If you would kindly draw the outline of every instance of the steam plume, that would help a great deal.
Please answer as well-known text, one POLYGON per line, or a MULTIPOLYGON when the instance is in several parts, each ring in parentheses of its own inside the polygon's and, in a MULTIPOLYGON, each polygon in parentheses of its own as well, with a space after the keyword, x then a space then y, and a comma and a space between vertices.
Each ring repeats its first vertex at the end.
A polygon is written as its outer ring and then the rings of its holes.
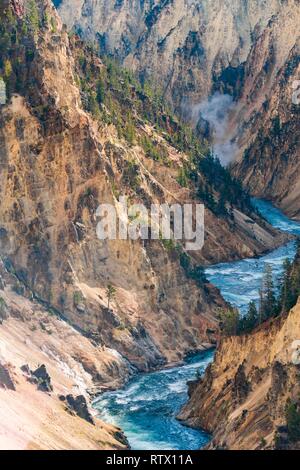
POLYGON ((222 165, 227 166, 230 162, 234 160, 238 149, 237 145, 232 140, 229 130, 229 114, 235 109, 235 105, 231 96, 217 92, 208 99, 192 108, 192 119, 196 124, 201 117, 209 123, 213 136, 213 149, 215 154, 221 161, 222 165))

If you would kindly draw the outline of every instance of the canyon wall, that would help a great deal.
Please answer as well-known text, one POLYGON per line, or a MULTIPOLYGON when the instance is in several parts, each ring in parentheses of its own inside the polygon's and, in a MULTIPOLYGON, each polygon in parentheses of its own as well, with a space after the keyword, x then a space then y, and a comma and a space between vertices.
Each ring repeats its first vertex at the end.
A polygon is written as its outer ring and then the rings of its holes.
POLYGON ((204 428, 213 433, 213 439, 209 446, 210 449, 257 450, 288 448, 295 449, 300 444, 290 439, 287 418, 287 409, 290 403, 299 405, 299 367, 297 359, 297 346, 300 336, 300 306, 299 302, 285 318, 278 318, 261 326, 252 334, 222 339, 216 354, 214 363, 208 368, 203 378, 190 385, 190 400, 181 413, 180 418, 192 426, 204 428))
MULTIPOLYGON (((137 85, 130 83, 128 95, 124 98, 118 85, 125 88, 125 81, 112 84, 114 97, 91 112, 93 100, 100 90, 94 79, 110 68, 91 49, 67 31, 49 0, 41 0, 31 3, 7 0, 1 3, 1 74, 7 87, 7 103, 0 107, 0 245, 1 266, 0 299, 1 312, 0 339, 6 346, 1 363, 24 397, 31 397, 31 384, 20 370, 23 362, 32 360, 37 367, 43 360, 54 379, 55 401, 48 399, 44 416, 50 417, 54 405, 58 418, 63 410, 58 394, 74 390, 78 393, 119 386, 133 374, 182 360, 186 353, 207 348, 219 339, 217 313, 225 304, 218 291, 202 277, 202 267, 212 263, 258 255, 283 243, 287 239, 260 219, 237 184, 207 156, 196 154, 201 164, 197 174, 187 150, 175 140, 180 135, 185 143, 188 135, 177 119, 161 111, 159 117, 164 127, 159 126, 140 111, 141 103, 156 113, 150 98, 137 85), (205 244, 202 250, 186 253, 180 243, 161 241, 98 240, 96 210, 100 203, 109 203, 118 208, 118 196, 125 193, 136 204, 210 202, 205 211, 205 244), (131 127, 126 138, 119 122, 114 119, 113 110, 119 106, 126 118, 130 110, 131 127), (111 284, 117 291, 108 306, 107 291, 111 284), (149 141, 162 155, 153 154, 143 143, 149 141), (222 188, 229 190, 229 199, 221 199, 222 188), (88 83, 91 94, 85 92, 88 83)), ((127 3, 103 4, 104 10, 94 11, 95 2, 61 2, 60 11, 69 26, 80 24, 90 38, 97 32, 103 50, 109 45, 118 51, 125 64, 147 76, 140 64, 153 64, 151 76, 158 83, 162 76, 170 86, 165 87, 165 95, 180 110, 184 93, 192 101, 201 99, 217 86, 222 90, 229 83, 220 76, 221 71, 240 64, 251 54, 251 38, 255 32, 258 37, 272 15, 281 10, 282 2, 265 2, 259 21, 255 9, 260 1, 247 7, 245 17, 240 14, 241 2, 227 4, 178 2, 158 4, 150 11, 140 30, 137 23, 131 23, 127 3), (119 46, 131 40, 140 44, 140 56, 119 46), (98 31, 88 24, 92 20, 96 23, 100 17, 107 22, 111 13, 115 19, 98 31), (106 31, 126 31, 133 37, 123 39, 113 34, 105 39, 106 31), (222 16, 226 5, 234 24, 229 30, 222 16), (219 49, 214 40, 217 30, 223 39, 223 48, 219 49), (207 15, 190 15, 205 6, 207 15), (190 81, 186 79, 186 70, 191 70, 190 81), (204 60, 201 40, 207 50, 204 60), (160 71, 154 68, 155 64, 164 64, 160 71), (209 27, 211 14, 216 20, 209 27), (196 22, 194 30, 187 21, 196 22)), ((91 429, 87 424, 81 441, 66 442, 65 447, 90 445, 94 448, 119 448, 127 445, 115 428, 105 428, 102 434, 95 431, 92 441, 86 441, 91 429)), ((58 447, 57 428, 47 428, 38 443, 38 423, 31 447, 44 447, 48 434, 56 432, 52 447, 58 447)), ((0 390, 1 399, 15 409, 20 396, 0 390)), ((294 72, 294 57, 292 51, 287 63, 284 56, 279 64, 294 72)), ((186 411, 184 417, 197 426, 200 422, 186 411)), ((32 401, 23 418, 26 426, 33 406, 32 401)), ((270 445, 275 420, 265 438, 270 445)), ((69 427, 74 431, 78 420, 70 418, 69 427)), ((271 83, 280 90, 282 79, 271 83)), ((277 334, 277 322, 269 334, 277 334)), ((263 341, 266 363, 269 353, 263 341)), ((250 177, 245 180, 253 191, 250 177)), ((272 119, 272 115, 264 114, 266 121, 272 119)), ((134 5, 140 13, 141 3, 134 5)), ((296 124, 288 123, 292 131, 296 124)), ((289 173, 294 177, 292 164, 289 173)))
POLYGON ((234 1, 213 1, 206 0, 198 2, 189 0, 145 1, 136 0, 132 1, 111 2, 107 0, 80 0, 76 1, 62 0, 59 4, 59 12, 68 28, 78 28, 90 39, 97 38, 104 52, 112 54, 121 60, 123 64, 135 70, 146 78, 150 77, 164 92, 168 98, 179 108, 185 104, 198 102, 210 93, 214 82, 225 68, 232 67, 234 72, 235 68, 245 61, 250 50, 253 39, 264 29, 271 17, 283 8, 281 1, 275 0, 264 2, 258 0, 250 2, 234 1))
POLYGON ((299 89, 300 65, 300 41, 298 28, 294 26, 300 22, 300 5, 297 9, 284 12, 273 19, 252 49, 246 64, 244 88, 239 101, 239 108, 233 120, 242 123, 238 131, 239 156, 233 168, 233 173, 244 179, 244 184, 254 195, 270 199, 285 211, 290 217, 294 217, 299 220, 300 208, 299 204, 300 178, 300 143, 299 139, 300 113, 299 89))
MULTIPOLYGON (((215 92, 229 94, 234 99, 230 114, 230 124, 224 122, 227 146, 231 139, 235 144, 227 148, 226 162, 238 159, 233 171, 244 181, 245 186, 256 196, 269 198, 291 216, 299 218, 299 104, 292 103, 293 85, 299 78, 299 35, 300 5, 298 0, 276 1, 220 1, 216 2, 206 1, 197 2, 180 0, 172 1, 140 2, 123 1, 114 3, 105 0, 73 2, 62 0, 59 6, 59 11, 69 28, 73 27, 90 39, 97 39, 103 51, 117 57, 126 66, 136 71, 144 78, 151 78, 162 91, 163 95, 182 116, 197 122, 200 103, 215 92)), ((220 101, 219 112, 224 112, 220 101)))
POLYGON ((93 343, 51 311, 25 295, 15 291, 15 277, 7 272, 2 262, 0 262, 0 450, 103 450, 112 449, 119 450, 128 448, 128 444, 120 429, 106 424, 96 418, 95 413, 90 406, 90 400, 96 393, 119 386, 134 372, 128 363, 113 350, 93 343))

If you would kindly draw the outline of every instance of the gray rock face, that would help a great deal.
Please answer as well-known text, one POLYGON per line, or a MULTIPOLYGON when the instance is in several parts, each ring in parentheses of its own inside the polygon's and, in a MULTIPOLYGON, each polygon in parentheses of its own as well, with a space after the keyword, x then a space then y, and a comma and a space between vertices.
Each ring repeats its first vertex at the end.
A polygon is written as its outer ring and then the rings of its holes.
POLYGON ((1 275, 0 276, 0 290, 2 290, 3 291, 5 287, 5 283, 1 275))
POLYGON ((185 101, 197 102, 211 92, 215 79, 221 75, 222 70, 230 66, 234 69, 246 60, 254 40, 266 26, 269 20, 283 8, 281 0, 271 0, 267 2, 260 0, 248 2, 240 0, 195 1, 191 0, 166 0, 156 1, 125 0, 121 2, 113 2, 109 0, 63 0, 59 8, 63 20, 70 28, 74 27, 80 30, 91 39, 97 38, 104 52, 111 53, 123 61, 124 65, 134 69, 145 77, 151 77, 166 93, 176 107, 182 107, 185 101))
POLYGON ((16 390, 14 382, 12 378, 8 367, 0 363, 0 388, 1 388, 14 391, 16 390))
MULTIPOLYGON (((0 295, 0 324, 6 319, 8 318, 8 310, 5 302, 3 298, 0 295)), ((0 275, 0 290, 4 290, 1 288, 4 288, 4 284, 2 279, 0 275)))
POLYGON ((73 395, 69 395, 65 396, 61 395, 60 400, 66 403, 66 407, 69 412, 74 413, 79 417, 85 420, 91 424, 94 425, 94 420, 88 408, 88 405, 86 399, 83 395, 81 395, 74 397, 73 395))
POLYGON ((42 365, 36 369, 32 374, 38 381, 38 390, 46 392, 52 392, 53 388, 51 382, 51 378, 46 369, 45 365, 42 365))

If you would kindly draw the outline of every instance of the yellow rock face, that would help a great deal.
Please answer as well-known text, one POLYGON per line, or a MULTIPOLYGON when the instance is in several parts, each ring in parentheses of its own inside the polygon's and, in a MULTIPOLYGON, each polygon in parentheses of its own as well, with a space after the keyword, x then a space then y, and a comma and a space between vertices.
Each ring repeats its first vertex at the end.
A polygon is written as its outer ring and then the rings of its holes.
MULTIPOLYGON (((252 334, 243 336, 223 339, 217 351, 215 362, 207 371, 203 380, 199 384, 194 386, 190 401, 186 406, 181 414, 181 418, 195 426, 202 426, 214 433, 211 448, 223 447, 230 449, 262 449, 275 447, 277 427, 286 426, 286 416, 285 412, 288 399, 298 400, 299 394, 299 367, 295 360, 295 341, 299 341, 300 335, 300 306, 299 301, 286 318, 277 319, 264 325, 252 334)), ((293 443, 293 448, 297 448, 297 443, 293 443)))

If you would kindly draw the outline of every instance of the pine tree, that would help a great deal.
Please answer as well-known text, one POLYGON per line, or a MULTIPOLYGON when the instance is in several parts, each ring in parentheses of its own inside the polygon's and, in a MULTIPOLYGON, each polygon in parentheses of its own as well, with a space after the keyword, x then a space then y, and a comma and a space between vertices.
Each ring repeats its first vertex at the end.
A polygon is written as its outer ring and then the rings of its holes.
POLYGON ((222 192, 217 203, 216 210, 216 212, 220 217, 225 216, 229 213, 228 212, 226 206, 226 199, 224 194, 222 192))
POLYGON ((284 261, 283 270, 283 274, 281 280, 281 286, 279 302, 280 306, 281 313, 289 311, 292 305, 293 299, 292 289, 291 282, 291 276, 292 266, 291 262, 287 259, 284 261))
POLYGON ((280 292, 279 301, 279 313, 287 313, 290 309, 294 307, 300 294, 300 240, 297 243, 297 250, 295 258, 292 264, 289 260, 285 260, 283 268, 283 274, 281 280, 280 292))
POLYGON ((259 324, 262 324, 264 315, 264 301, 263 290, 261 289, 259 289, 259 303, 258 320, 259 324))
POLYGON ((100 104, 104 103, 105 99, 105 86, 103 80, 100 78, 97 82, 96 86, 97 90, 97 100, 99 104, 100 104))
POLYGON ((106 291, 108 306, 107 308, 110 309, 110 304, 114 297, 115 297, 116 293, 116 289, 110 284, 108 284, 106 291))
POLYGON ((227 336, 234 336, 238 334, 239 330, 239 325, 240 317, 239 310, 237 309, 230 309, 226 310, 221 310, 219 315, 220 321, 220 326, 223 333, 227 336))
POLYGON ((291 292, 289 301, 290 303, 289 305, 291 309, 297 302, 297 300, 300 294, 300 240, 298 240, 297 245, 297 250, 294 262, 292 266, 290 283, 291 285, 291 292))
POLYGON ((264 321, 273 316, 276 316, 278 312, 278 305, 276 299, 273 278, 273 274, 271 265, 266 264, 263 278, 262 287, 262 303, 261 307, 262 309, 261 314, 263 322, 264 321))
POLYGON ((250 332, 257 326, 259 321, 259 317, 256 305, 254 301, 251 301, 249 304, 248 312, 242 320, 243 320, 241 326, 242 331, 249 332, 250 332))
POLYGON ((297 405, 294 403, 288 403, 287 405, 286 412, 286 416, 288 431, 289 438, 293 441, 299 441, 300 439, 300 413, 297 408, 297 405))

